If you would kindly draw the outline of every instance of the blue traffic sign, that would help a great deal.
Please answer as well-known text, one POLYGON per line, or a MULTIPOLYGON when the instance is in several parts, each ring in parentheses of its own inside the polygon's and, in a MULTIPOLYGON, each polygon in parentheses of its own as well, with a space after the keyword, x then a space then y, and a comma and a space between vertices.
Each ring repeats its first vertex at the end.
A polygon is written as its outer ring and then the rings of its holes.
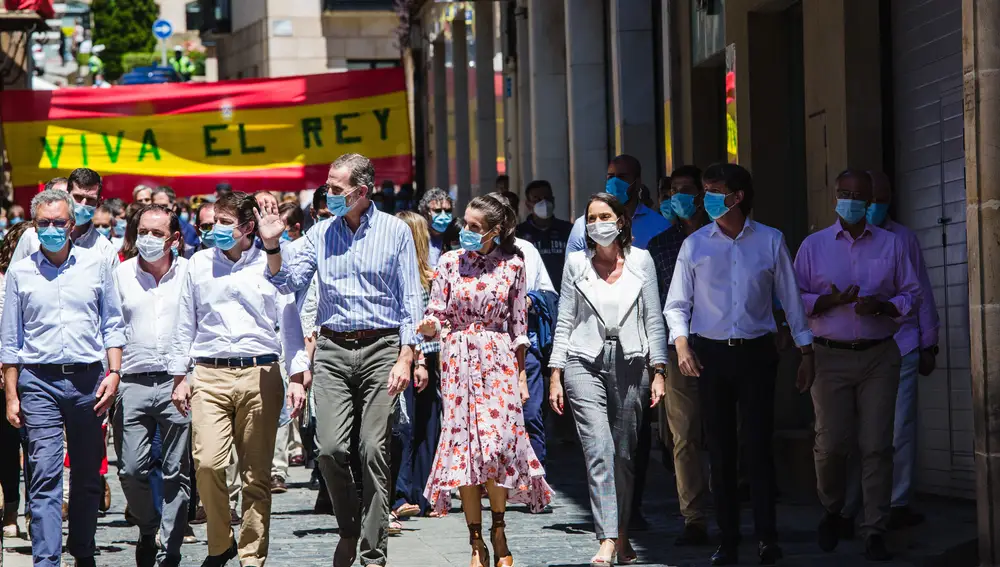
POLYGON ((152 31, 157 38, 161 40, 167 40, 173 33, 173 29, 172 25, 168 20, 162 19, 157 19, 152 26, 152 31))

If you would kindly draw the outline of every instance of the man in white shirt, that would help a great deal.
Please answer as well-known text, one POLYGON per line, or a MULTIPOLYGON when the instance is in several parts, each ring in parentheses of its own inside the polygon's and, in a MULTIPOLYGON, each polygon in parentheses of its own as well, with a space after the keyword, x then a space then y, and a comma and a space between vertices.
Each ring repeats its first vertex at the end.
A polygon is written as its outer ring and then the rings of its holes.
POLYGON ((699 377, 699 392, 711 462, 711 483, 722 544, 712 557, 712 565, 737 564, 740 535, 740 499, 738 491, 738 451, 737 416, 748 459, 758 552, 761 564, 773 564, 783 555, 776 543, 774 468, 772 449, 775 380, 778 358, 773 337, 777 329, 772 310, 774 296, 782 303, 794 342, 804 353, 796 384, 803 393, 810 387, 814 376, 812 340, 792 262, 781 232, 749 219, 754 197, 751 174, 736 164, 715 164, 704 171, 704 207, 713 222, 687 237, 681 246, 664 311, 682 374, 699 377))
POLYGON ((288 399, 294 417, 301 411, 310 380, 301 327, 293 296, 281 294, 266 276, 277 274, 281 266, 279 239, 284 227, 275 210, 268 210, 262 219, 255 199, 244 193, 228 193, 215 203, 215 248, 201 251, 192 256, 180 296, 174 342, 167 371, 174 376, 173 400, 183 414, 192 414, 193 451, 198 489, 207 514, 209 555, 202 567, 221 567, 239 554, 241 565, 259 567, 266 562, 271 501, 269 476, 279 418, 283 404, 284 387, 278 362, 282 348, 289 376, 288 399), (243 480, 243 513, 238 542, 232 537, 225 472, 234 442, 243 480), (190 388, 185 379, 191 361, 195 362, 190 388), (254 246, 258 233, 264 246, 254 246))
POLYGON ((171 254, 171 247, 181 238, 178 218, 173 212, 159 205, 148 205, 136 212, 138 256, 127 260, 116 269, 127 337, 123 355, 122 375, 116 412, 116 431, 121 433, 121 465, 119 475, 131 515, 141 532, 136 549, 136 567, 155 567, 157 558, 156 534, 159 529, 163 548, 160 553, 160 567, 177 567, 180 563, 180 551, 187 522, 187 508, 190 496, 190 465, 188 447, 190 418, 182 415, 172 403, 173 379, 167 371, 169 349, 173 342, 180 289, 187 272, 187 260, 171 254), (163 478, 162 514, 159 510, 149 483, 153 465, 151 451, 154 434, 158 427, 161 435, 162 449, 160 461, 163 478))
MULTIPOLYGON (((100 196, 102 189, 102 181, 99 173, 87 168, 78 168, 72 172, 68 179, 55 178, 46 185, 46 189, 60 189, 68 191, 74 202, 73 214, 75 225, 69 237, 74 245, 83 248, 93 248, 117 264, 118 260, 118 251, 108 238, 103 237, 93 226, 92 220, 97 207, 100 203, 100 196)), ((29 228, 24 233, 12 255, 11 264, 36 252, 41 248, 35 228, 29 228)))

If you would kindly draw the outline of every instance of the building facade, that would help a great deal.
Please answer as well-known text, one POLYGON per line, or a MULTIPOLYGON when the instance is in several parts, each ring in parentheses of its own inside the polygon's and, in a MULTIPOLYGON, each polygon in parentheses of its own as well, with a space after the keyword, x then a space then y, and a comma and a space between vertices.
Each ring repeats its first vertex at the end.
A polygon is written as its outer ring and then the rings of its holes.
MULTIPOLYGON (((677 165, 735 161, 751 170, 756 180, 755 218, 783 230, 794 253, 804 237, 835 222, 833 180, 846 167, 887 171, 896 188, 892 216, 915 231, 923 247, 942 324, 938 369, 920 380, 917 490, 932 494, 966 498, 976 497, 969 303, 963 105, 962 2, 946 0, 517 0, 460 2, 414 1, 409 42, 414 90, 414 125, 418 187, 449 187, 462 200, 493 189, 488 179, 498 171, 480 166, 491 149, 476 144, 495 127, 501 164, 512 177, 511 189, 521 190, 531 179, 548 179, 556 192, 556 215, 566 219, 580 214, 589 195, 603 188, 607 161, 618 153, 631 153, 641 160, 643 182, 650 188, 677 165), (497 100, 479 96, 493 69, 482 65, 493 56, 502 61, 497 100), (495 38, 486 48, 480 44, 487 32, 495 38), (484 13, 492 22, 478 24, 484 13)), ((778 390, 777 442, 781 486, 795 486, 797 494, 814 494, 810 400, 793 392, 795 361, 785 360, 778 390)))

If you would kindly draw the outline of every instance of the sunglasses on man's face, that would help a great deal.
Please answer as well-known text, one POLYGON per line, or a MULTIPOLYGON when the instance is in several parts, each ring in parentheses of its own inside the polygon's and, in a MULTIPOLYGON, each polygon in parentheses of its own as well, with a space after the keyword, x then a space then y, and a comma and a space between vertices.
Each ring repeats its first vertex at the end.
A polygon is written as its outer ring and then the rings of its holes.
POLYGON ((198 229, 202 231, 211 231, 214 227, 214 223, 202 223, 198 225, 198 229))
POLYGON ((35 221, 38 228, 46 228, 52 226, 60 229, 65 228, 70 224, 70 220, 49 220, 43 219, 41 220, 37 220, 35 221))

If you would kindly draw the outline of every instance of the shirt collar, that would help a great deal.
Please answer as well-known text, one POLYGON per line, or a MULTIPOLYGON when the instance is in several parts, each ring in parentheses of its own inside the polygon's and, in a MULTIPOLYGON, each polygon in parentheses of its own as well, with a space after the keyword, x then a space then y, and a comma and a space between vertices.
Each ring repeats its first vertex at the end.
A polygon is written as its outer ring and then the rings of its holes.
MULTIPOLYGON (((855 241, 842 225, 840 219, 838 218, 831 227, 832 235, 833 239, 836 240, 842 237, 855 241)), ((873 233, 871 225, 866 222, 865 227, 861 235, 857 240, 860 240, 866 236, 872 236, 873 233)))
POLYGON ((635 219, 641 216, 644 216, 648 214, 654 213, 654 211, 640 202, 637 206, 632 218, 635 219))
POLYGON ((68 244, 70 248, 68 256, 62 265, 57 266, 52 263, 44 253, 42 249, 40 248, 37 253, 40 259, 40 264, 46 264, 58 270, 71 265, 75 262, 77 253, 80 248, 79 246, 74 244, 71 240, 68 240, 68 244))
MULTIPOLYGON (((755 224, 748 216, 744 223, 743 228, 736 238, 737 240, 744 235, 754 231, 755 224)), ((721 234, 725 235, 719 228, 717 221, 711 221, 709 232, 710 236, 714 236, 717 234, 721 234)))
MULTIPOLYGON (((175 273, 178 265, 183 259, 179 256, 172 258, 168 269, 161 280, 161 282, 175 273)), ((135 270, 137 275, 143 275, 152 278, 152 274, 142 268, 141 264, 140 257, 136 255, 135 260, 135 270)), ((169 251, 168 254, 172 254, 169 251)))

